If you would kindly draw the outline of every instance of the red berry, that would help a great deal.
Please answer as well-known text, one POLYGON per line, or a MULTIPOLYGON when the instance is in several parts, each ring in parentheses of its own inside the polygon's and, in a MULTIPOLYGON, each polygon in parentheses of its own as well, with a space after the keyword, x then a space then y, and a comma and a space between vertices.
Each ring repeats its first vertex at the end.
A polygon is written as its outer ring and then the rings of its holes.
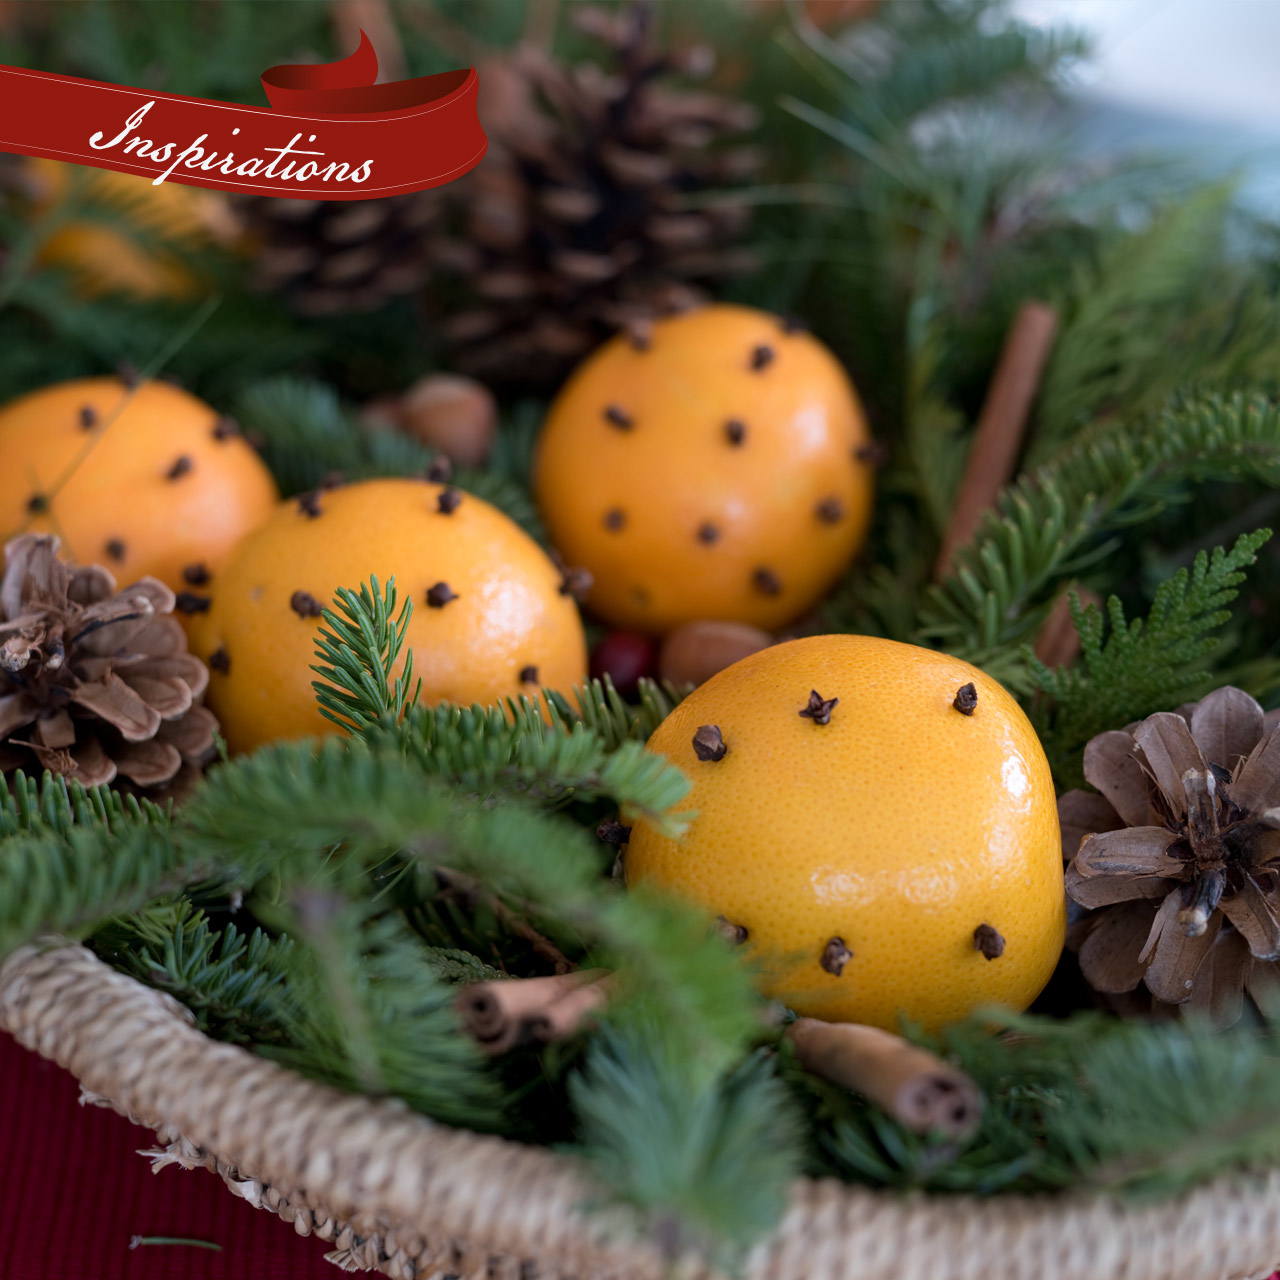
POLYGON ((635 696, 640 677, 655 675, 657 647, 652 638, 643 635, 621 631, 614 631, 605 636, 596 646, 590 657, 590 677, 602 679, 607 673, 621 696, 629 699, 635 696))

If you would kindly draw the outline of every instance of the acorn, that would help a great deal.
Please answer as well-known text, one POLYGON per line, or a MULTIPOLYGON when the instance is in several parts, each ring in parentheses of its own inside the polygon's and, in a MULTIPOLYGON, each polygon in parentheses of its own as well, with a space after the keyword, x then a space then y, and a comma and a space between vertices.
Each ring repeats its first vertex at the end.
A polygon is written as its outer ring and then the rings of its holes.
POLYGON ((487 388, 473 379, 450 374, 431 374, 422 378, 400 397, 393 410, 393 420, 405 433, 438 450, 461 467, 479 467, 487 459, 496 434, 498 416, 496 400, 487 388))
POLYGON ((775 643, 773 637, 761 629, 739 623, 710 620, 699 620, 676 628, 665 637, 659 654, 659 673, 662 679, 678 685, 690 684, 699 685, 730 665, 775 643))
POLYGON ((871 513, 872 480, 867 423, 853 387, 831 351, 801 329, 768 313, 740 306, 714 305, 655 322, 642 343, 623 333, 607 343, 580 366, 553 403, 537 442, 533 484, 553 543, 566 561, 586 567, 595 579, 586 603, 601 617, 621 629, 659 635, 698 619, 715 618, 772 630, 801 615, 826 594, 862 543, 871 513))

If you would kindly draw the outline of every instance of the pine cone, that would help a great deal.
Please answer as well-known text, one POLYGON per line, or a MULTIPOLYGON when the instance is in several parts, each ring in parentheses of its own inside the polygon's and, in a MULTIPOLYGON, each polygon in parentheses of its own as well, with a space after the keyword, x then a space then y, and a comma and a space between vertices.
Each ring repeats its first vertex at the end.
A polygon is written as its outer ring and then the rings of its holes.
POLYGON ((372 311, 396 296, 413 292, 424 286, 430 273, 433 239, 441 205, 440 192, 431 190, 366 201, 313 201, 249 196, 236 202, 245 240, 253 253, 256 282, 263 291, 281 294, 301 313, 312 315, 372 311))
POLYGON ((199 702, 208 683, 208 671, 200 660, 187 652, 184 629, 172 615, 174 592, 150 576, 117 593, 113 576, 100 566, 70 567, 57 558, 59 539, 49 535, 25 535, 8 542, 0 599, 0 770, 47 769, 88 786, 112 782, 119 776, 147 789, 172 783, 184 765, 195 768, 212 754, 217 721, 199 702))
POLYGON ((608 48, 614 66, 608 71, 590 63, 568 68, 529 46, 481 70, 481 112, 491 142, 487 157, 474 173, 445 189, 462 220, 457 238, 439 245, 441 271, 466 279, 456 300, 463 307, 441 322, 441 333, 454 349, 454 367, 464 372, 528 384, 552 383, 605 337, 628 325, 641 332, 645 320, 704 300, 697 286, 750 266, 750 256, 729 246, 747 228, 748 206, 724 201, 702 208, 687 208, 686 199, 726 190, 755 170, 755 150, 720 145, 728 136, 754 127, 757 115, 751 107, 711 93, 676 90, 663 81, 669 72, 699 73, 709 69, 700 50, 680 61, 651 48, 649 4, 634 4, 615 12, 584 5, 573 6, 573 21, 608 48))
POLYGON ((1084 776, 1100 793, 1068 791, 1059 802, 1065 853, 1076 847, 1066 875, 1067 892, 1077 903, 1094 910, 1073 925, 1072 938, 1085 979, 1102 995, 1121 996, 1145 987, 1155 1002, 1209 1017, 1216 1026, 1229 1026, 1240 1018, 1246 993, 1265 1013, 1280 1013, 1280 731, 1267 723, 1259 703, 1237 688, 1225 687, 1176 713, 1158 713, 1124 730, 1101 734, 1090 741, 1084 755, 1084 776))

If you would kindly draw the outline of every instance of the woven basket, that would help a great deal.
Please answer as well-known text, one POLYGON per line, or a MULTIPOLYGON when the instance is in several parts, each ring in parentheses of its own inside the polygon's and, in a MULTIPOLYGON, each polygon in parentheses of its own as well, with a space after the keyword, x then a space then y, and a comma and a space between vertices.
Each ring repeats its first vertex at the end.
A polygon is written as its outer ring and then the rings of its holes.
MULTIPOLYGON (((213 1169, 237 1195, 334 1244, 329 1259, 347 1270, 374 1270, 406 1279, 450 1274, 499 1280, 661 1280, 672 1273, 625 1212, 592 1208, 593 1190, 570 1161, 545 1150, 441 1127, 393 1103, 374 1102, 321 1086, 239 1048, 210 1041, 177 1002, 109 969, 82 947, 19 950, 0 969, 0 1029, 76 1074, 87 1096, 158 1132, 157 1163, 213 1169)), ((966 1199, 872 1193, 829 1181, 798 1180, 780 1228, 750 1253, 743 1280, 1238 1280, 1266 1276, 1280 1259, 1280 1171, 1216 1181, 1174 1201, 1131 1206, 1099 1197, 966 1199)), ((690 1280, 705 1273, 694 1263, 676 1271, 690 1280)))

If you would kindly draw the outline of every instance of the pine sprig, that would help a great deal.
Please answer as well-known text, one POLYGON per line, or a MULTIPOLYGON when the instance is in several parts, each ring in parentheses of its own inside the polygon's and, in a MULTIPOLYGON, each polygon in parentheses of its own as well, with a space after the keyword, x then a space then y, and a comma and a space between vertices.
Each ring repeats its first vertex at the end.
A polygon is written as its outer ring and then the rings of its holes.
POLYGON ((1087 741, 1096 734, 1200 696, 1212 686, 1215 674, 1209 660, 1220 654, 1224 643, 1217 633, 1231 618, 1228 606, 1245 578, 1243 568, 1255 563, 1257 550, 1272 536, 1268 528, 1240 537, 1229 552, 1218 546, 1211 555, 1201 550, 1190 570, 1183 568, 1159 586, 1146 619, 1127 620, 1119 598, 1111 596, 1105 614, 1095 606, 1084 607, 1072 592, 1071 615, 1083 646, 1076 666, 1051 670, 1031 654, 1027 659, 1033 685, 1051 701, 1040 717, 1039 733, 1060 786, 1080 785, 1080 756, 1087 741))
POLYGON ((403 670, 391 681, 412 617, 413 603, 406 598, 398 616, 394 616, 397 599, 394 576, 382 590, 375 575, 356 592, 348 588, 337 589, 334 608, 323 609, 315 653, 321 661, 310 668, 323 678, 312 682, 321 715, 349 732, 357 732, 386 718, 397 722, 418 699, 422 682, 412 686, 413 662, 412 649, 405 656, 403 670))

